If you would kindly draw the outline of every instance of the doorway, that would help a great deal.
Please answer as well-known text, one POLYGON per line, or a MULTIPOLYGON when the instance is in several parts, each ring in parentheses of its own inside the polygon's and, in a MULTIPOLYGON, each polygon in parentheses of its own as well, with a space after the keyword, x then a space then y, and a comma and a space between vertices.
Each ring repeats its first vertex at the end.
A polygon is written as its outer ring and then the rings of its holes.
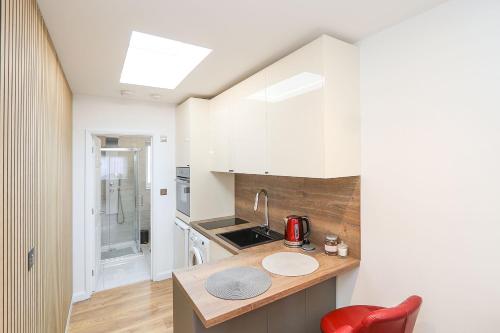
POLYGON ((108 134, 106 135, 92 135, 93 146, 92 150, 95 163, 93 196, 96 213, 94 215, 95 237, 94 241, 95 257, 93 283, 93 291, 99 291, 151 279, 151 164, 152 158, 151 137, 143 136, 108 134))

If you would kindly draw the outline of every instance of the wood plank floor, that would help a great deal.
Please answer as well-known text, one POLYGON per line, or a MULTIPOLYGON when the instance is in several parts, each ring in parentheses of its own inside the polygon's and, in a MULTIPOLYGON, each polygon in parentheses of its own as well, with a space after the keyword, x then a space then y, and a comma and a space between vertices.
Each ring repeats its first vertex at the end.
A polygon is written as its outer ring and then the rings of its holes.
POLYGON ((154 282, 148 281, 95 293, 91 299, 73 304, 72 312, 69 329, 69 333, 132 332, 173 333, 172 279, 160 282, 154 282))

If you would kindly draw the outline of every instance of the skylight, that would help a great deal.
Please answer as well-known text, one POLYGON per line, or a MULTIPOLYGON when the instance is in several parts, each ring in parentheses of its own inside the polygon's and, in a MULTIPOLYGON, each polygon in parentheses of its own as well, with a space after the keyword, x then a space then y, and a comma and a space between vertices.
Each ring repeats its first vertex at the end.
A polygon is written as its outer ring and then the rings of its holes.
POLYGON ((279 82, 255 93, 246 98, 250 99, 275 103, 322 88, 324 84, 324 77, 314 73, 306 72, 302 72, 279 82))
POLYGON ((130 84, 169 89, 175 89, 195 67, 197 67, 212 50, 210 49, 181 42, 147 34, 133 31, 130 40, 129 46, 121 75, 120 82, 130 84))

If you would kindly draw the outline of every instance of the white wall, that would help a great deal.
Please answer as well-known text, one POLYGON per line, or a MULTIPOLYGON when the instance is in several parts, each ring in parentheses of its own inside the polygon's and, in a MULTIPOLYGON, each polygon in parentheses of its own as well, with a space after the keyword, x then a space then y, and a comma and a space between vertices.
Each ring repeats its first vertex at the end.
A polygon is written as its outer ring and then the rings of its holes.
POLYGON ((74 97, 73 122, 73 259, 73 286, 75 299, 85 298, 87 287, 85 283, 85 261, 84 186, 85 142, 86 130, 114 133, 139 134, 146 134, 153 135, 153 162, 152 215, 153 221, 152 242, 155 258, 153 270, 153 275, 155 279, 167 278, 170 273, 173 261, 171 243, 171 239, 175 209, 175 144, 175 107, 169 105, 139 102, 125 99, 115 99, 78 95, 74 97), (170 191, 168 196, 159 196, 160 188, 166 188, 170 191), (167 143, 160 143, 160 136, 167 136, 167 143))
POLYGON ((339 304, 352 303, 394 304, 411 294, 420 294, 424 301, 415 333, 476 332, 495 332, 500 324, 500 38, 500 0, 466 0, 448 2, 426 13, 377 34, 361 42, 362 126, 362 263, 359 271, 339 279, 339 304))

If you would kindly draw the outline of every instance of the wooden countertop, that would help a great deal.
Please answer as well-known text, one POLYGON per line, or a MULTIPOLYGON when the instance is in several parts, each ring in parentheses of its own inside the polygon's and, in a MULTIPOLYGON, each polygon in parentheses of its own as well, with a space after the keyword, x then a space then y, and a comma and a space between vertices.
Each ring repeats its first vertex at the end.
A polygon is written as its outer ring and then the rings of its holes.
POLYGON ((193 308, 204 325, 208 328, 226 321, 271 303, 334 277, 343 272, 354 269, 360 265, 360 261, 351 257, 343 258, 328 256, 323 253, 321 247, 312 252, 305 252, 300 249, 292 249, 284 246, 282 240, 242 250, 238 250, 215 235, 222 232, 247 228, 256 225, 251 223, 211 230, 205 230, 196 224, 206 221, 195 222, 190 225, 212 240, 220 244, 237 255, 217 262, 205 264, 174 272, 173 277, 183 289, 193 308), (318 260, 320 266, 316 271, 306 276, 294 277, 288 277, 271 274, 272 280, 272 286, 263 294, 247 300, 223 300, 210 295, 205 288, 205 282, 209 276, 224 269, 241 266, 249 266, 263 269, 261 263, 263 258, 277 252, 297 252, 310 255, 318 260))

